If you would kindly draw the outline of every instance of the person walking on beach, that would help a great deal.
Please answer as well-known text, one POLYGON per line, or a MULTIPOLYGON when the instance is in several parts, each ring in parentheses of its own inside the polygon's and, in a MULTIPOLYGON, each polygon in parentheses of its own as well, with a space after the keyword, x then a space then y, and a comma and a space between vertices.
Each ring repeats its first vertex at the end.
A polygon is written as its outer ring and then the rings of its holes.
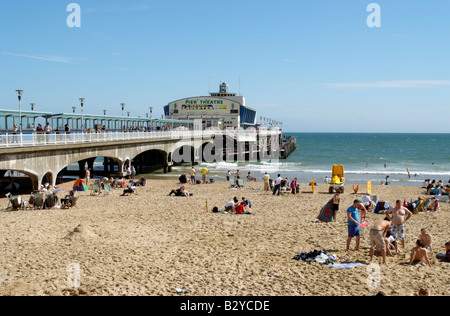
POLYGON ((377 250, 382 252, 383 260, 383 264, 386 264, 386 244, 385 239, 388 231, 390 230, 391 221, 388 217, 383 220, 376 222, 371 226, 370 233, 370 241, 371 245, 370 254, 370 261, 372 263, 375 250, 376 247, 377 250))
POLYGON ((86 171, 85 175, 86 179, 86 185, 88 185, 90 178, 90 170, 92 169, 88 168, 86 171))
POLYGON ((206 182, 206 178, 208 173, 208 169, 205 167, 203 167, 201 171, 202 175, 203 184, 207 183, 206 182))
POLYGON ((359 206, 360 202, 358 200, 354 200, 352 206, 351 206, 347 209, 348 227, 347 250, 349 250, 351 241, 355 236, 356 242, 356 246, 355 250, 359 250, 360 244, 360 225, 359 210, 359 206))
POLYGON ((293 178, 295 179, 290 183, 291 193, 295 195, 296 194, 297 178, 293 178))
POLYGON ((394 208, 389 209, 385 214, 388 215, 392 214, 392 221, 391 228, 393 237, 398 241, 399 240, 401 241, 403 249, 405 248, 405 222, 411 218, 412 214, 409 210, 401 205, 401 201, 397 200, 394 208))
POLYGON ((337 220, 337 214, 339 210, 340 196, 340 190, 337 190, 333 197, 333 203, 332 207, 333 213, 333 221, 336 222, 337 220))
POLYGON ((266 171, 264 177, 263 175, 264 187, 264 191, 270 191, 270 177, 266 171))
POLYGON ((196 172, 194 167, 193 166, 189 172, 190 178, 190 183, 192 184, 196 184, 196 172))
POLYGON ((280 195, 281 189, 281 183, 283 179, 282 179, 280 174, 278 174, 278 176, 275 181, 275 185, 273 193, 274 196, 278 191, 278 196, 280 195))

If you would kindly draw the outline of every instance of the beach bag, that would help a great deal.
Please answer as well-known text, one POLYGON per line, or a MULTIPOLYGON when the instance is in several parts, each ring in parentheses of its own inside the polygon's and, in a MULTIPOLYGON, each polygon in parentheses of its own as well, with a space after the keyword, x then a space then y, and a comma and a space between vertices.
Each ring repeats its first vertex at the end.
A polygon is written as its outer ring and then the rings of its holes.
POLYGON ((219 213, 219 210, 217 206, 215 206, 212 210, 213 213, 219 213))

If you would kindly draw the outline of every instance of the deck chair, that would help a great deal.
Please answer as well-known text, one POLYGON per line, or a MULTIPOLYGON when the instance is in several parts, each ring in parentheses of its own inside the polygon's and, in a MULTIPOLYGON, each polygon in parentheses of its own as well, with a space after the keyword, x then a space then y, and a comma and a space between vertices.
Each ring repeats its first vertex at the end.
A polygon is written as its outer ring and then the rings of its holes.
POLYGON ((245 183, 243 179, 238 179, 238 183, 241 188, 245 187, 245 183))
POLYGON ((35 210, 36 209, 43 209, 44 205, 44 194, 40 192, 39 193, 35 193, 34 198, 33 205, 35 210))
POLYGON ((233 188, 236 186, 235 180, 234 179, 230 179, 230 187, 233 188))
POLYGON ((12 196, 10 193, 5 196, 7 196, 9 201, 7 207, 7 209, 10 208, 13 210, 20 210, 24 208, 24 203, 20 195, 18 196, 12 196))
POLYGON ((47 194, 45 201, 45 207, 48 208, 54 208, 56 205, 56 200, 54 195, 52 194, 48 195, 47 194))
POLYGON ((92 186, 91 196, 92 195, 98 195, 102 193, 100 187, 101 186, 97 183, 93 183, 92 186))
POLYGON ((109 183, 105 183, 104 185, 104 189, 106 193, 110 195, 111 194, 113 193, 111 186, 109 183))
POLYGON ((70 204, 69 208, 70 206, 71 208, 75 207, 76 209, 77 205, 77 202, 79 198, 80 197, 71 197, 69 202, 70 204))

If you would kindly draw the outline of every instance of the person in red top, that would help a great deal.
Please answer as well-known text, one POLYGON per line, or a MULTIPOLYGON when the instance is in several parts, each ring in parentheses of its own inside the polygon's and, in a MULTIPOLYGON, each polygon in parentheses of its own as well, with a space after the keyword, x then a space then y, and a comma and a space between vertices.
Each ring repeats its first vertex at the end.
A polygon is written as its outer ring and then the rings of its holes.
POLYGON ((251 214, 251 213, 245 210, 245 204, 246 203, 242 202, 236 206, 236 214, 251 214))

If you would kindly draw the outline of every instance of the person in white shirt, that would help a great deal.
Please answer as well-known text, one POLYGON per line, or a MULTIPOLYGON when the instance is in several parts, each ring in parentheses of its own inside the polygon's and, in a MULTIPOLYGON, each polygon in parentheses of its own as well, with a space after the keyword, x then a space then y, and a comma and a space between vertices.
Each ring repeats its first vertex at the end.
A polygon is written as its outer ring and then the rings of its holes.
POLYGON ((280 195, 281 185, 281 181, 284 179, 282 179, 280 174, 278 174, 278 176, 275 181, 275 185, 273 193, 274 196, 278 191, 278 195, 280 195))
POLYGON ((235 210, 236 206, 239 201, 236 196, 235 198, 234 196, 234 199, 226 204, 225 207, 225 211, 229 212, 232 211, 230 212, 235 212, 235 210))

